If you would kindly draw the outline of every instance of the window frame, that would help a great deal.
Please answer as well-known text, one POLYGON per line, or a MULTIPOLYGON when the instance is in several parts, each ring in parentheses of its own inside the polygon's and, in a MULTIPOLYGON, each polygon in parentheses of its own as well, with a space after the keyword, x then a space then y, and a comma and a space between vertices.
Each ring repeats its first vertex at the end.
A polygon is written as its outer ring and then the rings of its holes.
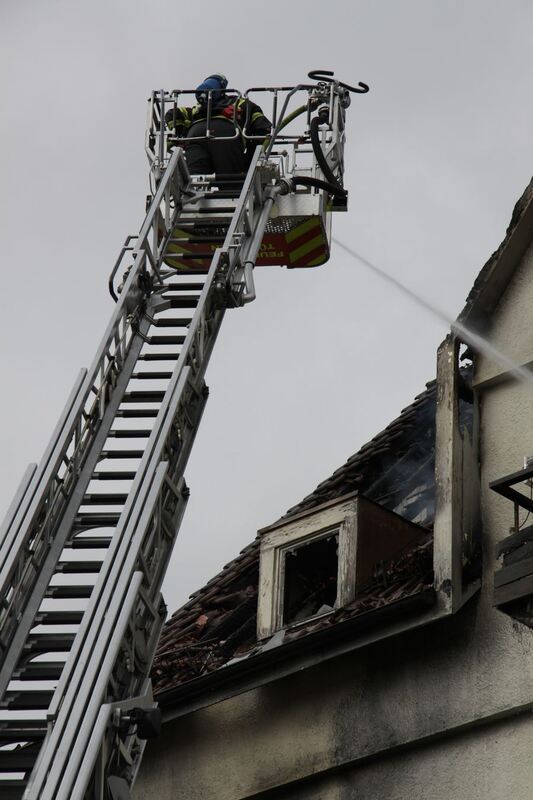
POLYGON ((340 583, 340 529, 338 525, 323 531, 319 531, 306 537, 302 540, 293 541, 279 547, 276 552, 276 557, 278 561, 279 578, 277 582, 277 589, 278 593, 277 604, 279 612, 279 622, 282 627, 287 628, 304 624, 310 620, 313 620, 331 613, 331 611, 313 614, 301 620, 289 622, 284 622, 285 612, 286 565, 286 553, 301 549, 315 542, 335 536, 337 540, 337 570, 336 593, 335 601, 332 610, 335 610, 339 605, 340 583))
POLYGON ((261 531, 259 588, 257 626, 258 639, 267 638, 279 630, 298 627, 333 612, 327 612, 286 624, 283 623, 284 607, 285 552, 298 548, 334 534, 338 536, 337 593, 334 610, 343 606, 355 599, 355 563, 357 528, 357 506, 356 493, 324 504, 319 507, 279 522, 261 531))

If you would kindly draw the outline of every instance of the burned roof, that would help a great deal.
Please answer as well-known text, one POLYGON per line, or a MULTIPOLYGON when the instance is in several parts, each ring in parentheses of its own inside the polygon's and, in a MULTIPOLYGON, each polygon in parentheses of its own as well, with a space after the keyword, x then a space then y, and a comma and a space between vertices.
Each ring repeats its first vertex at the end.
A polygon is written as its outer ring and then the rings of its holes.
MULTIPOLYGON (((256 539, 173 615, 164 628, 153 667, 154 686, 161 705, 178 692, 233 664, 258 661, 267 649, 285 650, 295 644, 316 641, 316 636, 332 634, 352 623, 374 624, 379 614, 401 607, 411 599, 427 597, 432 593, 432 528, 435 502, 434 463, 436 385, 433 381, 398 417, 300 502, 288 510, 282 520, 287 520, 355 491, 425 529, 426 535, 413 546, 374 572, 372 581, 360 588, 354 601, 324 616, 279 631, 268 641, 258 641, 256 633, 260 539, 256 539)), ((482 268, 469 294, 459 320, 481 329, 490 317, 533 235, 533 180, 516 204, 504 241, 482 268)), ((462 424, 469 425, 469 409, 463 403, 462 424)))
POLYGON ((433 518, 432 484, 428 474, 434 471, 434 438, 436 381, 427 384, 425 391, 416 397, 411 405, 401 411, 401 415, 353 455, 328 478, 319 484, 313 492, 287 511, 288 516, 310 509, 326 501, 358 489, 370 499, 405 516, 413 521, 429 523, 433 518), (409 504, 409 488, 404 481, 407 479, 427 488, 423 497, 417 498, 419 502, 406 514, 397 506, 409 504), (417 512, 424 514, 422 520, 417 512))
MULTIPOLYGON (((369 583, 361 588, 353 602, 325 616, 284 630, 278 646, 305 639, 314 634, 338 628, 348 621, 364 617, 381 609, 391 608, 407 599, 428 594, 432 585, 432 528, 434 509, 434 458, 436 387, 433 381, 390 425, 363 447, 300 503, 292 507, 282 519, 286 519, 357 490, 375 502, 420 525, 426 532, 420 541, 386 564, 381 563, 369 583)), ((160 703, 175 688, 244 658, 249 659, 261 654, 270 644, 258 641, 256 634, 260 540, 259 536, 175 613, 165 625, 154 662, 152 677, 160 703)))
POLYGON ((279 632, 270 640, 259 642, 256 635, 259 548, 257 540, 243 552, 245 563, 242 574, 234 566, 234 562, 227 567, 229 582, 225 587, 233 589, 232 580, 241 587, 235 591, 216 591, 218 584, 211 582, 211 590, 205 598, 200 592, 168 621, 163 632, 153 666, 152 677, 156 694, 160 703, 165 704, 165 693, 180 685, 242 659, 257 656, 271 648, 274 638, 278 647, 336 627, 354 619, 366 617, 369 612, 389 609, 411 598, 422 598, 424 604, 431 602, 433 593, 432 552, 432 537, 429 531, 425 540, 416 544, 397 559, 381 566, 370 583, 360 591, 353 602, 327 615, 279 632))

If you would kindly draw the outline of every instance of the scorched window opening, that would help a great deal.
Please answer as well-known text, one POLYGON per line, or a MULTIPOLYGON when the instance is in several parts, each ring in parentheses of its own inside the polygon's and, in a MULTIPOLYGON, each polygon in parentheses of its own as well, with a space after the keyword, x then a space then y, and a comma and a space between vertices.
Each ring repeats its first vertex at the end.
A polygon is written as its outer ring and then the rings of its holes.
POLYGON ((282 615, 283 625, 290 625, 331 611, 337 606, 338 584, 338 554, 339 538, 338 529, 312 541, 285 549, 283 553, 283 608, 282 615))

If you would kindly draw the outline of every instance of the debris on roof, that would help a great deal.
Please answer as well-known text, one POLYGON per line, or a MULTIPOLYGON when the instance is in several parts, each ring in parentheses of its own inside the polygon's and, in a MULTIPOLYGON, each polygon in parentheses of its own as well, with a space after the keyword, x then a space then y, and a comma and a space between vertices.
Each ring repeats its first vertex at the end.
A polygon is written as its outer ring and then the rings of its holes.
POLYGON ((299 503, 288 510, 286 517, 309 509, 357 489, 370 499, 419 524, 431 524, 433 519, 434 491, 433 483, 435 426, 436 382, 432 381, 398 417, 350 458, 326 480, 320 483, 314 491, 299 503))
POLYGON ((287 512, 284 519, 356 490, 375 502, 420 525, 427 530, 427 536, 387 563, 377 565, 368 584, 359 588, 356 599, 348 605, 305 622, 296 611, 294 622, 283 631, 284 636, 258 642, 256 631, 260 541, 259 536, 172 616, 163 629, 152 672, 155 691, 160 695, 186 682, 244 658, 250 658, 272 648, 334 626, 345 621, 427 591, 433 585, 432 566, 432 527, 434 510, 434 458, 436 387, 433 381, 398 418, 362 448, 306 498, 287 512))
MULTIPOLYGON (((159 695, 181 684, 243 658, 250 658, 276 645, 280 645, 329 628, 367 612, 377 610, 426 591, 433 587, 432 560, 432 535, 428 532, 427 538, 412 547, 395 560, 379 566, 369 584, 361 589, 353 602, 328 614, 285 629, 279 641, 258 642, 256 636, 256 621, 259 548, 257 539, 247 550, 253 561, 248 564, 247 579, 254 578, 256 582, 240 593, 234 593, 230 603, 229 595, 221 597, 222 603, 213 605, 213 601, 206 603, 200 594, 174 615, 165 627, 151 673, 155 692, 159 695)), ((236 581, 243 577, 237 570, 234 575, 236 581)))
MULTIPOLYGON (((330 613, 301 620, 297 610, 287 627, 266 640, 257 641, 256 624, 260 545, 258 538, 174 614, 165 626, 153 668, 154 686, 160 700, 174 688, 240 660, 247 659, 329 629, 338 629, 342 624, 382 609, 401 608, 403 600, 425 596, 433 585, 432 566, 432 531, 435 497, 434 466, 436 383, 432 381, 402 414, 282 517, 283 521, 356 491, 379 505, 417 524, 427 531, 427 536, 410 547, 393 561, 376 565, 369 583, 359 588, 355 601, 330 613)), ((516 205, 504 241, 481 270, 469 294, 460 320, 481 328, 499 301, 503 290, 531 239, 533 224, 533 180, 516 205)), ((470 405, 462 398, 461 403, 461 424, 469 427, 472 423, 470 405)), ((319 598, 327 605, 327 590, 319 598)))

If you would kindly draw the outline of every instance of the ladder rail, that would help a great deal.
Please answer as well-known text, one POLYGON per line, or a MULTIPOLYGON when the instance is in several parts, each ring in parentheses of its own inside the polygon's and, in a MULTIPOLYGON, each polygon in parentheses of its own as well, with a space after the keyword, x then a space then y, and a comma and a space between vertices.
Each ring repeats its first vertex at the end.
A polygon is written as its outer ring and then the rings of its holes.
MULTIPOLYGON (((196 375, 197 379, 203 376, 209 355, 206 347, 207 343, 205 331, 216 308, 211 297, 211 307, 208 306, 208 301, 213 292, 213 285, 218 268, 219 254, 217 253, 211 270, 202 292, 198 307, 198 311, 191 325, 178 362, 177 371, 173 378, 173 383, 167 391, 168 401, 167 406, 171 404, 171 393, 176 385, 179 399, 184 387, 179 384, 180 375, 185 374, 185 381, 192 367, 187 365, 187 361, 196 366, 196 375), (197 369, 201 364, 201 370, 197 369)), ((169 416, 164 405, 159 413, 160 419, 156 424, 130 493, 123 515, 124 520, 137 503, 137 494, 147 480, 146 471, 152 449, 151 445, 154 439, 161 438, 175 417, 176 410, 173 406, 169 416), (166 420, 166 429, 163 425, 161 420, 166 420)), ((60 703, 63 687, 67 680, 69 672, 68 666, 64 671, 50 710, 52 717, 60 703)), ((243 218, 243 209, 251 188, 251 179, 244 188, 245 197, 239 205, 239 212, 234 216, 235 223, 243 218)), ((227 239, 228 245, 233 243, 236 225, 230 227, 227 239)), ((99 593, 98 583, 93 594, 95 603, 99 593)), ((86 616, 87 622, 92 612, 89 607, 86 616)), ((214 339, 209 340, 209 352, 212 348, 214 339)), ((102 574, 100 584, 103 585, 106 574, 102 574)), ((81 645, 83 628, 78 639, 81 645)), ((223 313, 221 308, 219 314, 223 313)))
MULTIPOLYGON (((125 553, 126 557, 114 570, 116 581, 111 592, 107 592, 107 604, 103 604, 93 624, 94 641, 86 644, 84 660, 80 660, 78 681, 73 683, 65 700, 66 708, 61 710, 55 727, 64 722, 63 737, 56 737, 57 748, 49 760, 50 772, 46 777, 46 784, 41 791, 33 791, 27 796, 46 800, 53 798, 71 797, 72 785, 76 778, 100 710, 106 699, 105 694, 110 677, 120 664, 121 651, 133 653, 135 631, 140 622, 134 618, 143 613, 143 623, 150 626, 150 643, 154 650, 163 622, 159 605, 160 593, 156 593, 155 599, 142 595, 141 589, 147 582, 146 570, 140 570, 136 564, 141 546, 150 532, 167 475, 168 462, 160 462, 136 525, 130 527, 131 544, 125 553), (130 639, 130 644, 125 649, 123 641, 130 639), (75 741, 75 748, 64 747, 75 741), (72 706, 75 702, 76 708, 73 713, 72 706)), ((133 696, 138 694, 147 676, 131 677, 133 696)), ((179 511, 182 516, 186 501, 185 497, 179 511)))
POLYGON ((13 515, 13 504, 5 520, 0 547, 0 587, 3 582, 6 566, 9 562, 9 556, 13 554, 13 548, 21 526, 35 500, 40 488, 43 484, 48 485, 50 480, 50 475, 56 472, 64 451, 64 431, 72 417, 73 408, 76 411, 86 371, 82 369, 77 377, 75 384, 64 407, 41 462, 37 468, 32 470, 32 477, 27 486, 13 515))
MULTIPOLYGON (((102 630, 103 620, 113 621, 118 610, 126 608, 121 599, 134 570, 150 563, 150 575, 144 566, 143 585, 146 594, 143 599, 136 593, 129 608, 130 616, 150 618, 151 642, 145 645, 149 655, 146 667, 115 701, 123 700, 139 692, 152 660, 162 619, 157 622, 161 586, 186 501, 183 473, 193 442, 207 396, 204 374, 227 307, 228 283, 232 285, 234 301, 229 304, 238 303, 243 290, 234 276, 243 273, 243 259, 249 257, 249 242, 258 240, 258 228, 266 224, 264 211, 266 196, 256 178, 260 153, 258 148, 246 179, 222 248, 216 250, 179 358, 120 519, 116 533, 91 598, 68 661, 63 671, 48 712, 51 727, 25 796, 42 800, 70 796, 73 781, 78 773, 79 760, 69 750, 68 744, 75 738, 79 755, 89 748, 89 738, 105 697, 103 693, 110 680, 110 672, 101 659, 110 649, 101 644, 107 642, 102 630), (142 499, 158 475, 164 479, 150 504, 142 499), (139 518, 148 513, 148 523, 141 527, 139 518), (91 682, 99 675, 99 690, 91 682), (223 290, 225 302, 220 302, 223 290), (176 426, 181 434, 176 438, 176 426)), ((161 290, 156 290, 147 307, 147 317, 151 317, 157 306, 164 307, 166 302, 161 290)), ((140 627, 138 621, 130 620, 129 630, 134 631, 140 627)), ((136 750, 135 737, 130 737, 129 749, 136 750)))
MULTIPOLYGON (((100 455, 125 390, 142 346, 142 339, 136 336, 115 385, 115 390, 109 401, 98 426, 86 458, 80 467, 75 488, 65 505, 59 522, 44 554, 37 577, 31 588, 25 594, 25 602, 19 614, 9 647, 0 665, 0 697, 4 696, 13 672, 23 651, 24 644, 34 624, 34 620, 71 530, 79 508, 80 500, 87 488, 92 474, 98 463, 100 455)), ((148 323, 144 323, 144 328, 148 330, 148 323)))
POLYGON ((13 525, 17 517, 20 513, 24 514, 24 510, 27 506, 29 499, 28 491, 32 482, 32 479, 37 469, 37 464, 31 463, 26 469, 17 489, 13 500, 5 516, 0 529, 0 554, 4 549, 4 544, 9 536, 13 525))
MULTIPOLYGON (((0 551, 0 666, 8 648, 22 610, 27 593, 35 582, 49 549, 54 527, 67 502, 111 396, 119 373, 135 333, 130 317, 132 309, 139 303, 139 291, 136 286, 137 279, 146 266, 149 249, 148 238, 153 227, 157 225, 161 205, 170 205, 171 192, 175 195, 183 186, 187 173, 182 150, 176 150, 172 156, 139 234, 133 266, 98 349, 91 368, 80 373, 40 466, 34 475, 31 488, 27 490, 24 500, 4 539, 0 551)), ((180 211, 175 207, 170 224, 180 211)))

